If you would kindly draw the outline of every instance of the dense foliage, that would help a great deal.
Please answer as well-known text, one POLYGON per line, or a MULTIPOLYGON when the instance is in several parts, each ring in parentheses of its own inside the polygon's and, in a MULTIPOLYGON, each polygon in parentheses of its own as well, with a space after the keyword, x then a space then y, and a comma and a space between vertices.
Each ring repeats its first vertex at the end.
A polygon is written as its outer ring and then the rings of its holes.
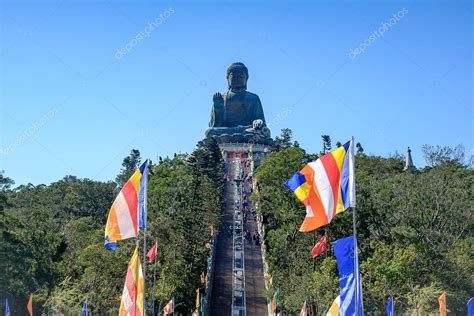
MULTIPOLYGON (((2 230, 0 245, 1 254, 0 297, 9 299, 12 315, 26 314, 26 306, 29 294, 34 293, 34 313, 49 312, 60 307, 64 315, 78 315, 86 298, 96 314, 117 314, 127 266, 135 245, 134 240, 120 242, 117 251, 107 251, 103 245, 104 226, 109 209, 120 188, 117 183, 111 182, 106 183, 68 176, 49 185, 22 185, 14 189, 12 180, 0 173, 0 211, 2 230)), ((209 226, 218 223, 222 205, 223 179, 223 167, 218 145, 211 141, 199 143, 191 155, 178 155, 173 158, 160 159, 160 164, 151 167, 148 195, 148 248, 158 241, 158 255, 155 263, 147 265, 146 281, 148 303, 156 298, 163 302, 175 297, 177 313, 190 314, 195 302, 195 295, 201 272, 205 270, 208 250, 204 244, 210 239, 209 226)), ((134 150, 124 161, 123 168, 116 181, 122 183, 140 162, 139 152, 134 150)))
MULTIPOLYGON (((455 157, 456 151, 425 146, 425 153, 430 166, 411 174, 403 171, 404 161, 400 157, 386 158, 364 155, 360 149, 356 157, 357 225, 360 253, 360 263, 363 280, 364 308, 367 314, 383 314, 388 297, 395 297, 396 314, 417 312, 434 313, 438 310, 437 297, 446 290, 448 310, 455 315, 466 315, 467 301, 474 291, 473 270, 474 245, 473 230, 473 197, 474 171, 455 157)), ((296 171, 301 169, 307 162, 315 159, 315 155, 308 155, 303 149, 289 146, 271 153, 257 170, 258 191, 253 198, 259 202, 259 211, 263 214, 266 233, 265 239, 268 249, 267 259, 273 279, 274 289, 280 288, 281 309, 296 315, 305 299, 310 303, 312 312, 321 315, 327 310, 339 292, 339 286, 336 262, 331 246, 326 253, 313 260, 310 255, 311 248, 324 232, 328 232, 330 244, 335 240, 352 234, 352 211, 348 210, 336 216, 332 223, 314 232, 300 233, 298 229, 305 215, 304 207, 282 184, 296 171)), ((325 151, 331 143, 323 137, 325 151)))
MULTIPOLYGON (((382 314, 388 297, 395 297, 396 314, 417 312, 434 313, 437 309, 437 298, 441 292, 447 291, 448 310, 455 315, 466 314, 466 301, 474 291, 473 189, 474 173, 461 148, 424 146, 428 166, 413 173, 403 172, 404 160, 399 156, 387 158, 366 155, 361 145, 357 143, 356 172, 358 230, 365 311, 369 314, 382 314)), ((13 315, 23 315, 29 294, 34 293, 35 313, 49 312, 60 307, 64 315, 79 315, 84 299, 88 300, 96 314, 117 314, 126 268, 135 244, 133 240, 120 242, 117 251, 106 251, 103 245, 104 226, 109 209, 121 186, 142 160, 138 151, 134 150, 125 158, 115 182, 106 183, 70 176, 49 185, 21 185, 15 188, 12 180, 0 173, 0 198, 1 250, 0 297, 9 299, 13 315)), ((196 287, 202 287, 199 276, 206 268, 210 224, 219 225, 223 202, 224 170, 218 146, 214 141, 207 140, 199 143, 191 155, 176 155, 172 158, 159 159, 158 164, 151 167, 148 196, 148 249, 157 241, 159 250, 156 262, 146 266, 147 299, 150 305, 155 297, 162 305, 174 295, 177 313, 190 314, 194 306, 196 287)), ((330 242, 352 234, 352 214, 350 210, 336 216, 330 225, 311 233, 299 233, 298 229, 305 215, 304 208, 282 184, 306 163, 316 159, 318 155, 306 153, 292 138, 291 130, 286 129, 275 140, 271 152, 257 170, 258 189, 252 198, 257 201, 264 220, 268 262, 275 289, 280 288, 280 308, 291 314, 297 314, 304 300, 308 301, 310 311, 316 315, 324 314, 339 291, 337 268, 332 248, 314 260, 310 256, 311 248, 324 232, 328 232, 330 242)), ((321 153, 329 151, 332 145, 329 135, 324 135, 321 153)))

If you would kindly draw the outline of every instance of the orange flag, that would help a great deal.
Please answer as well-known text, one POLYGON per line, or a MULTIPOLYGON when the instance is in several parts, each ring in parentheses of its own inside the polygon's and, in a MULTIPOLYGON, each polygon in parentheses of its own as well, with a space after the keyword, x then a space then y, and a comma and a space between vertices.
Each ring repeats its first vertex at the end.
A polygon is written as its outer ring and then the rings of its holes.
POLYGON ((440 315, 442 316, 446 316, 446 292, 443 292, 438 299, 439 303, 439 307, 440 315))
POLYGON ((30 316, 33 316, 33 301, 31 293, 30 296, 27 306, 27 309, 29 313, 30 316))

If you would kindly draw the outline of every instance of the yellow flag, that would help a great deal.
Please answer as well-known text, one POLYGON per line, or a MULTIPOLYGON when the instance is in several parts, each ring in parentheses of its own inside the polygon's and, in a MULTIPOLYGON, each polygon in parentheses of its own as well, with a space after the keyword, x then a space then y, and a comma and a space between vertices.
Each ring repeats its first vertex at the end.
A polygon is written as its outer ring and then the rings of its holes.
POLYGON ((340 297, 339 295, 333 302, 329 310, 326 314, 326 316, 337 316, 339 315, 340 297))

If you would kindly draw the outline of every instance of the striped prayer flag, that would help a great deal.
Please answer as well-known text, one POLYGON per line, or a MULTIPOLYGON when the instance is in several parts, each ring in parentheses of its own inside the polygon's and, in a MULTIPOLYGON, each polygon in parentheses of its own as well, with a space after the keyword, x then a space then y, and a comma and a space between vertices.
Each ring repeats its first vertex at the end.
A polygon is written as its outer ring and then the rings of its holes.
POLYGON ((340 300, 340 296, 338 296, 333 302, 331 306, 326 314, 326 316, 338 316, 339 314, 340 300))
POLYGON ((5 316, 11 316, 10 309, 8 301, 8 299, 5 299, 3 303, 5 304, 3 304, 4 306, 4 310, 5 316))
POLYGON ((32 294, 31 294, 28 301, 27 305, 27 309, 30 316, 33 316, 33 298, 32 294))
POLYGON ((279 290, 278 288, 274 294, 274 296, 272 302, 272 310, 275 311, 277 310, 279 303, 279 290))
POLYGON ((125 184, 113 203, 108 215, 105 231, 105 245, 107 249, 112 250, 116 249, 116 241, 132 238, 138 236, 139 228, 144 228, 146 224, 146 198, 147 184, 148 160, 146 160, 134 173, 131 177, 125 184))
POLYGON ((200 292, 199 288, 197 288, 196 293, 196 309, 199 309, 201 301, 200 298, 200 292))
POLYGON ((360 273, 357 251, 354 236, 344 238, 334 241, 334 253, 336 257, 340 284, 340 315, 364 315, 363 310, 362 279, 360 273))
POLYGON ((393 298, 391 297, 387 300, 386 311, 386 315, 389 316, 393 316, 394 314, 394 309, 393 298))
POLYGON ((147 198, 148 176, 148 171, 149 161, 147 158, 144 163, 138 169, 141 174, 139 191, 138 210, 138 214, 139 228, 143 229, 146 227, 147 211, 147 198))
POLYGON ((354 141, 352 140, 339 147, 331 152, 308 164, 300 171, 295 173, 285 184, 306 207, 306 216, 304 221, 300 228, 300 232, 308 232, 330 223, 336 214, 344 211, 349 207, 355 207, 354 155, 354 141))
POLYGON ((125 283, 121 299, 121 303, 119 312, 119 316, 123 316, 136 315, 144 315, 143 307, 144 299, 144 281, 140 259, 138 253, 138 245, 128 265, 125 283))
POLYGON ((168 315, 173 313, 174 311, 175 306, 174 301, 174 296, 167 304, 164 308, 163 310, 164 314, 162 315, 168 315))
POLYGON ((440 316, 446 316, 446 294, 444 291, 439 297, 438 299, 439 303, 439 308, 440 316))
POLYGON ((83 304, 83 308, 81 314, 81 316, 88 316, 88 307, 87 298, 83 304))
POLYGON ((307 306, 306 301, 305 301, 300 312, 299 316, 307 316, 307 306))
POLYGON ((199 311, 202 312, 203 312, 207 302, 206 301, 206 297, 204 295, 200 295, 200 306, 199 311))

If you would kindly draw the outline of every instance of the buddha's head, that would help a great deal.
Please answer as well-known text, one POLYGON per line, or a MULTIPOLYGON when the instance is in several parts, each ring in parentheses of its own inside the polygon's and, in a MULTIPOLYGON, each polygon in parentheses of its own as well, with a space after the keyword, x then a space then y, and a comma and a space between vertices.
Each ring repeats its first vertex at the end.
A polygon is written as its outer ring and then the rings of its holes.
POLYGON ((228 85, 229 89, 246 89, 247 87, 247 81, 249 76, 247 67, 242 63, 240 62, 235 62, 237 63, 232 63, 227 70, 227 75, 228 85))

